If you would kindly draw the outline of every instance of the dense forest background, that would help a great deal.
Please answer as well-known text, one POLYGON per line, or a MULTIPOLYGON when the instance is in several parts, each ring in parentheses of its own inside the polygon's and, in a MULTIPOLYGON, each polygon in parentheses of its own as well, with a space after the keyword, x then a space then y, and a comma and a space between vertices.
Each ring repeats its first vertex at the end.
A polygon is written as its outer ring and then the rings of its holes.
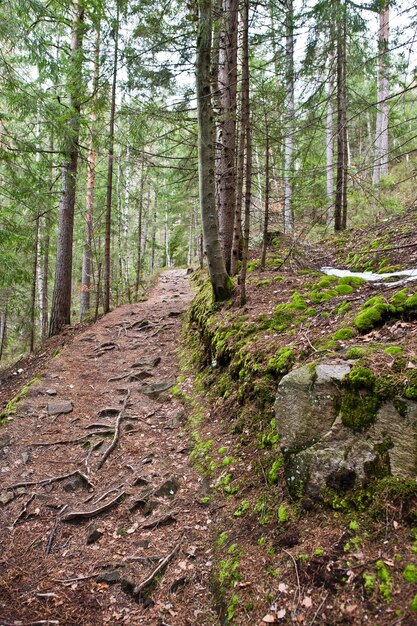
POLYGON ((240 271, 239 253, 230 249, 244 239, 251 246, 263 246, 279 231, 294 239, 317 241, 335 230, 380 220, 415 203, 417 11, 414 2, 392 3, 385 0, 365 3, 346 0, 241 2, 237 0, 144 2, 121 0, 11 0, 0 7, 0 360, 6 364, 76 319, 91 319, 121 303, 139 298, 146 280, 162 267, 179 266, 204 261, 198 183, 198 127, 194 72, 196 53, 205 8, 211 10, 211 103, 215 117, 216 197, 224 262, 230 275, 240 271))

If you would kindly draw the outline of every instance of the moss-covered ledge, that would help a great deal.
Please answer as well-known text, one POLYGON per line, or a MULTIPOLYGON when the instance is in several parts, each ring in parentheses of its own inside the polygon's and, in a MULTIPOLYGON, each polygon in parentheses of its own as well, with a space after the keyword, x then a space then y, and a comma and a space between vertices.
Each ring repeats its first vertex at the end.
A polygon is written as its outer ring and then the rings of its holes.
POLYGON ((287 485, 293 495, 307 494, 320 498, 328 488, 342 494, 349 490, 366 485, 371 479, 391 476, 407 479, 417 479, 417 403, 407 397, 407 390, 413 389, 415 375, 414 371, 406 380, 403 375, 387 378, 379 376, 368 367, 339 360, 325 360, 311 365, 296 369, 283 378, 278 387, 275 409, 276 422, 285 459, 285 469, 287 485))

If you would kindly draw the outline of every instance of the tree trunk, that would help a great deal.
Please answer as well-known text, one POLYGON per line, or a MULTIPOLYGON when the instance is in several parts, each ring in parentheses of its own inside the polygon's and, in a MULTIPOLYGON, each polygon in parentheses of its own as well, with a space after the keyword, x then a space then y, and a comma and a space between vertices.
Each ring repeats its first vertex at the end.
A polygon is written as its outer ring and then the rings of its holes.
POLYGON ((389 110, 388 106, 389 90, 389 60, 388 56, 389 38, 389 0, 385 0, 384 5, 380 13, 379 18, 380 22, 378 48, 378 76, 377 95, 378 105, 376 121, 375 148, 375 163, 373 173, 373 182, 375 186, 379 186, 381 175, 388 174, 388 114, 389 110))
POLYGON ((294 141, 293 137, 294 127, 294 15, 293 0, 287 0, 286 5, 285 21, 286 39, 286 65, 285 88, 285 130, 284 179, 284 211, 283 228, 285 233, 293 233, 294 229, 294 220, 292 202, 293 180, 293 155, 294 141))
POLYGON ((97 115, 96 106, 98 95, 100 64, 100 24, 96 31, 94 62, 93 106, 90 118, 91 130, 90 144, 87 159, 86 209, 85 216, 85 241, 83 249, 82 270, 80 301, 80 320, 84 319, 90 308, 91 277, 92 269, 92 242, 94 201, 95 189, 95 175, 97 154, 95 146, 95 140, 97 115))
MULTIPOLYGON (((334 74, 333 70, 334 62, 334 53, 332 48, 329 55, 328 77, 327 84, 327 106, 326 129, 326 225, 332 225, 334 214, 334 182, 333 159, 333 102, 334 80, 334 74)), ((332 36, 333 26, 331 23, 330 28, 330 36, 332 36)))
POLYGON ((72 114, 66 150, 67 159, 62 168, 61 198, 59 208, 57 250, 54 291, 53 292, 50 327, 49 332, 50 336, 57 334, 65 324, 70 324, 72 283, 72 266, 73 244, 74 214, 76 191, 76 180, 79 148, 78 146, 80 126, 80 112, 81 108, 80 95, 82 79, 82 50, 84 13, 82 0, 74 0, 75 17, 72 28, 70 65, 71 71, 69 90, 69 108, 72 114))
POLYGON ((218 95, 220 108, 219 131, 219 152, 217 165, 219 232, 223 255, 227 271, 230 271, 236 196, 235 165, 236 141, 236 97, 237 75, 237 48, 238 14, 239 0, 223 0, 223 9, 222 26, 219 41, 218 86, 218 95))
POLYGON ((240 305, 244 306, 246 302, 246 284, 247 266, 249 245, 250 223, 251 194, 252 172, 252 150, 251 129, 249 115, 250 115, 249 94, 249 42, 248 38, 249 18, 249 0, 245 0, 243 9, 242 30, 242 90, 246 91, 245 103, 246 109, 241 115, 245 121, 246 151, 245 184, 245 210, 242 257, 242 266, 240 274, 240 305))
POLYGON ((243 188, 244 166, 246 127, 247 123, 244 118, 245 113, 247 109, 246 101, 247 93, 242 83, 240 97, 240 119, 238 144, 237 165, 236 194, 234 220, 233 239, 231 261, 231 276, 236 275, 238 271, 237 267, 241 249, 242 219, 242 208, 243 188))
POLYGON ((270 179, 269 154, 270 147, 269 146, 269 129, 267 115, 265 113, 265 201, 264 208, 263 231, 263 239, 261 261, 261 270, 265 269, 267 246, 268 236, 269 214, 270 179))
POLYGON ((346 228, 347 214, 347 139, 346 116, 346 5, 343 1, 343 4, 339 4, 340 9, 337 21, 337 170, 334 221, 335 232, 346 228))
POLYGON ((34 245, 33 248, 34 251, 33 256, 33 267, 31 291, 30 323, 30 334, 29 349, 30 353, 34 353, 36 330, 36 291, 38 272, 39 241, 40 218, 38 214, 35 221, 34 245))
POLYGON ((116 97, 118 58, 119 30, 119 0, 116 0, 116 29, 114 35, 114 46, 113 73, 109 130, 108 170, 107 175, 106 208, 105 231, 104 275, 104 298, 103 305, 104 313, 110 312, 110 287, 111 265, 111 215, 112 203, 113 181, 114 143, 116 97))
POLYGON ((140 280, 142 265, 142 229, 143 207, 143 198, 145 178, 144 173, 144 156, 143 158, 141 168, 140 188, 140 192, 138 206, 138 219, 137 242, 137 258, 136 269, 135 292, 135 301, 139 300, 138 299, 138 295, 140 280))
POLYGON ((4 306, 4 312, 0 312, 0 362, 2 359, 6 341, 7 318, 8 306, 7 299, 6 295, 6 302, 4 306))
POLYGON ((207 256, 209 273, 213 289, 213 293, 216 300, 223 300, 229 297, 233 287, 233 283, 227 273, 220 243, 218 229, 215 202, 214 151, 214 121, 211 94, 211 75, 210 70, 212 26, 211 0, 199 0, 199 18, 197 42, 196 77, 197 104, 198 110, 198 125, 199 131, 198 142, 199 184, 201 214, 204 239, 207 256))

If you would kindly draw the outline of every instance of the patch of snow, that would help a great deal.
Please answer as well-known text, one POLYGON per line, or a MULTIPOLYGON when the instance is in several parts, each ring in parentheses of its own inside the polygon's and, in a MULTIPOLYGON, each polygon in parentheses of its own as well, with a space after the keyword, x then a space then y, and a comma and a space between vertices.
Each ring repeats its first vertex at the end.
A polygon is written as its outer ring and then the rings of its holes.
POLYGON ((323 267, 320 271, 327 275, 333 275, 339 277, 356 277, 361 278, 366 281, 375 283, 377 285, 386 285, 395 286, 404 284, 412 281, 417 280, 417 268, 411 269, 388 273, 382 273, 378 274, 370 271, 360 272, 353 272, 349 270, 345 270, 331 267, 323 267), (405 277, 399 280, 392 281, 391 278, 405 277))

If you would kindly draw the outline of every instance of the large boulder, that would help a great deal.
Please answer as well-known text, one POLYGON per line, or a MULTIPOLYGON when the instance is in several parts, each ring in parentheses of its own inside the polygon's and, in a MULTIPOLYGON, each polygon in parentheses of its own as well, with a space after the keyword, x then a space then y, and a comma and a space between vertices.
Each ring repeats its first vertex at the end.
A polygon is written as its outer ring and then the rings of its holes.
MULTIPOLYGON (((319 497, 329 488, 341 493, 364 485, 372 478, 390 475, 405 478, 417 478, 417 403, 403 398, 394 398, 380 402, 371 423, 365 422, 365 427, 358 431, 344 424, 341 410, 344 394, 352 394, 352 389, 347 388, 346 382, 351 366, 343 360, 310 365, 294 370, 282 379, 279 385, 276 398, 275 411, 281 446, 285 456, 285 470, 288 487, 294 495, 305 493, 313 497, 319 497)), ((369 392, 358 389, 353 392, 359 397, 369 392)))

